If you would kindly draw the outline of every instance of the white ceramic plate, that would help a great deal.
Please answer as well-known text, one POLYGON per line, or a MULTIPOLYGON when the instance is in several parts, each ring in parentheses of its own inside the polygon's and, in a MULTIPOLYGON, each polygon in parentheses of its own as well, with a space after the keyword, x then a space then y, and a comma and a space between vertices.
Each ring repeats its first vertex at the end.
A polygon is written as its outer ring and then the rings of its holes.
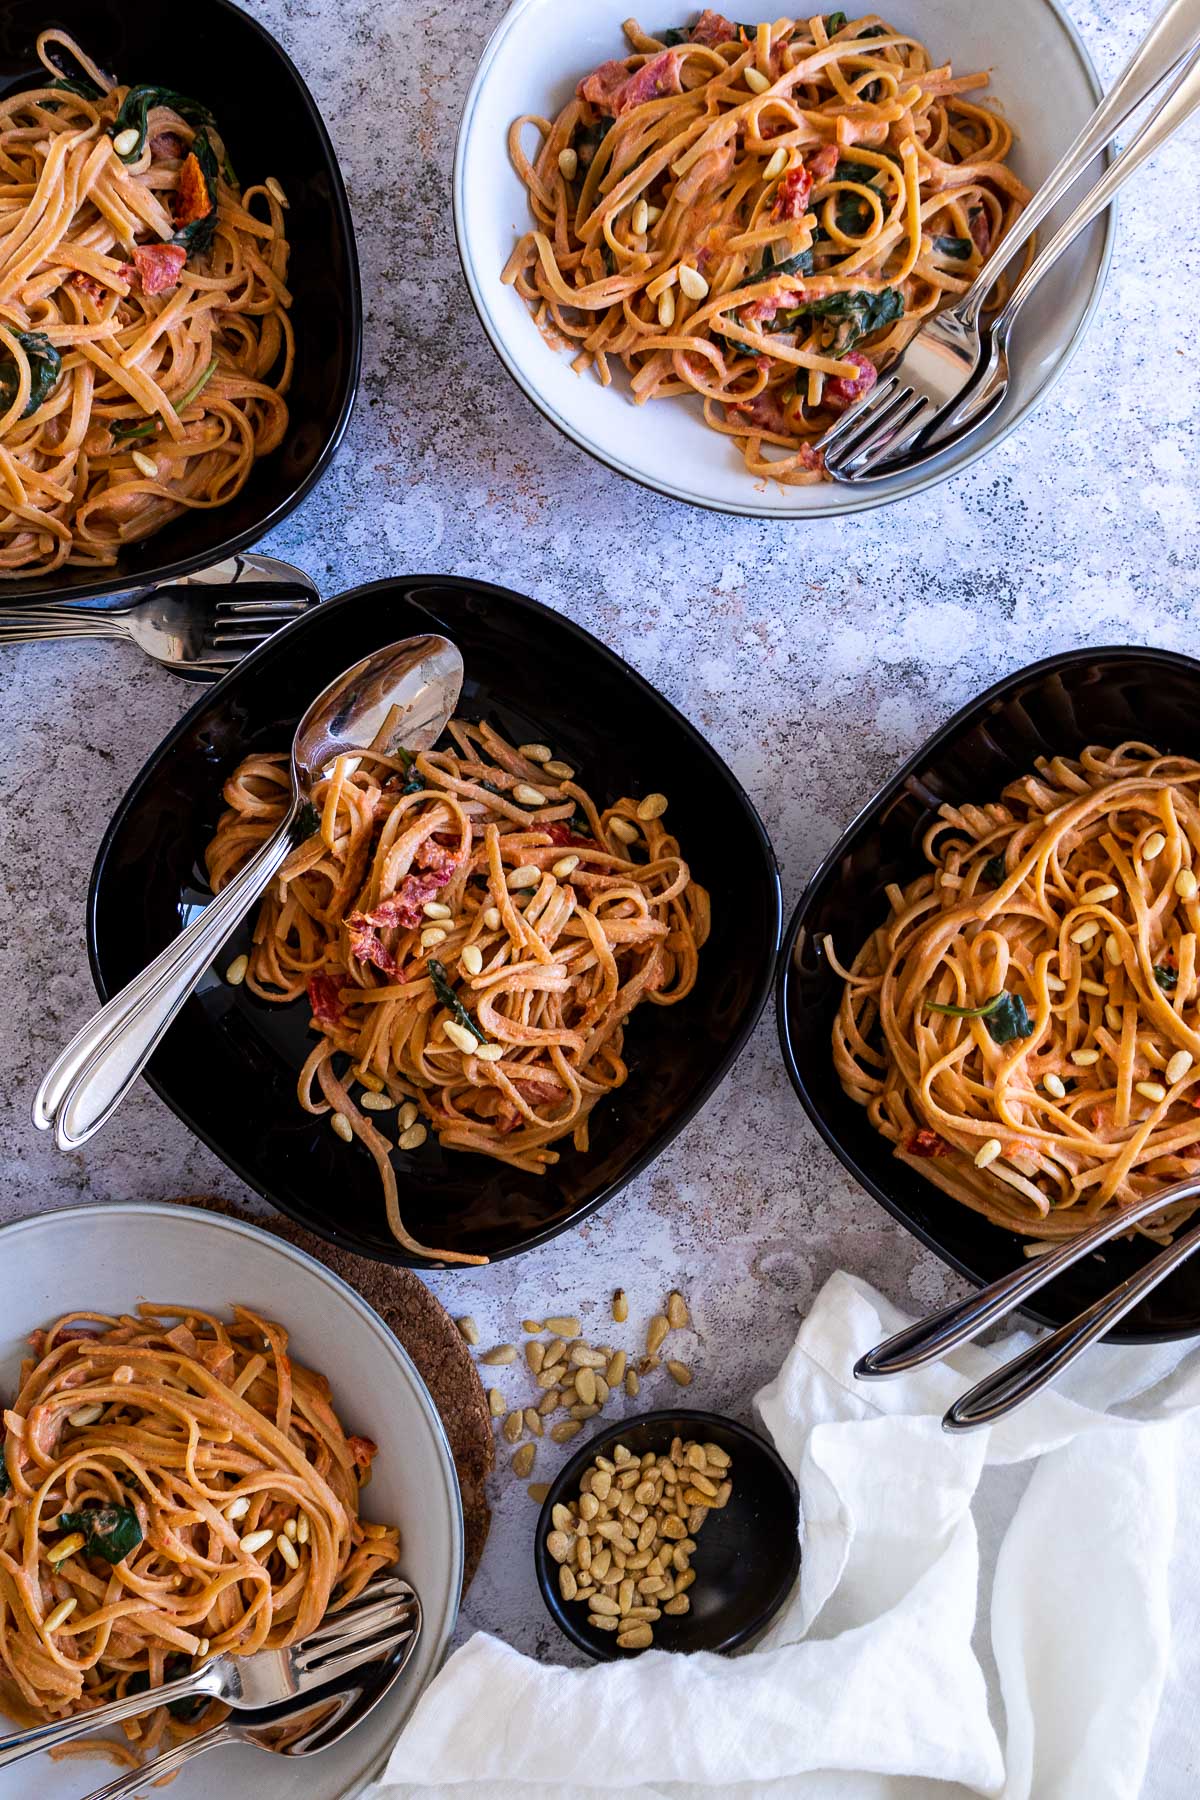
MULTIPOLYGON (((486 48, 467 98, 456 150, 453 197, 456 238, 472 299, 496 350, 515 380, 546 417, 584 449, 617 471, 668 496, 723 511, 775 518, 820 517, 862 510, 920 492, 966 467, 1003 438, 1048 391, 1075 351, 1098 304, 1108 266, 1114 229, 1112 210, 1084 233, 1024 308, 1013 336, 1011 387, 993 419, 972 438, 912 475, 863 491, 828 483, 799 488, 757 481, 748 474, 734 442, 704 426, 700 401, 681 398, 635 408, 618 384, 604 390, 591 374, 574 375, 568 357, 545 344, 521 298, 499 278, 516 239, 531 223, 526 194, 507 156, 507 132, 513 118, 527 112, 552 117, 566 103, 578 79, 604 60, 629 50, 620 27, 631 0, 516 0, 486 48)), ((958 72, 989 68, 993 85, 980 97, 1001 106, 1018 134, 1012 164, 1028 186, 1036 188, 1053 168, 1101 98, 1099 82, 1078 34, 1055 0, 1007 0, 1003 6, 971 0, 892 0, 882 16, 914 34, 958 72)), ((694 19, 701 7, 681 0, 656 0, 640 21, 650 30, 694 19)), ((1065 205, 1051 215, 1044 242, 1070 210, 1065 205)))
MULTIPOLYGON (((345 1800, 379 1772, 397 1733, 442 1660, 457 1613, 463 1566, 463 1528, 458 1483, 440 1418, 420 1377, 401 1345, 364 1300, 320 1263, 264 1232, 214 1214, 171 1206, 124 1203, 70 1209, 21 1220, 0 1230, 0 1397, 10 1400, 28 1332, 75 1306, 116 1313, 145 1299, 223 1311, 239 1301, 286 1325, 297 1359, 327 1375, 342 1425, 373 1437, 380 1447, 363 1503, 367 1517, 400 1523, 403 1551, 400 1569, 420 1593, 425 1618, 421 1640, 391 1695, 335 1749, 300 1761, 238 1745, 219 1748, 186 1766, 169 1789, 171 1800, 229 1800, 250 1795, 260 1800, 345 1800)), ((0 1770, 0 1800, 76 1800, 113 1777, 112 1764, 92 1758, 56 1762, 41 1755, 0 1770)))

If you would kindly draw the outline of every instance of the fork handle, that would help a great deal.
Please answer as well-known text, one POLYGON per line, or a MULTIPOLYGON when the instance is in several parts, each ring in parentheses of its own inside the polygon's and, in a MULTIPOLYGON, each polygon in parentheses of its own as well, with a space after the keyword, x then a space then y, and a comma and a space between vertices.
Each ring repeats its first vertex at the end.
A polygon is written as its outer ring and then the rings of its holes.
POLYGON ((980 313, 1000 274, 1095 156, 1104 149, 1127 119, 1200 43, 1200 0, 1170 0, 1109 92, 1104 96, 1091 118, 985 264, 955 310, 967 323, 977 324, 980 313))
POLYGON ((996 1422, 1054 1380, 1096 1340, 1112 1327, 1200 1247, 1200 1225, 1196 1226, 1141 1270, 1086 1311, 991 1374, 954 1402, 943 1418, 943 1428, 950 1432, 962 1432, 996 1422))
POLYGON ((45 1075, 34 1099, 33 1120, 38 1130, 53 1127, 59 1148, 77 1148, 110 1118, 223 943, 249 911, 291 851, 290 828, 300 806, 295 796, 286 818, 235 878, 204 910, 197 919, 78 1032, 45 1075))
POLYGON ((125 1719, 138 1716, 170 1702, 202 1694, 218 1698, 220 1683, 217 1662, 211 1662, 175 1681, 131 1694, 92 1710, 28 1730, 0 1737, 0 1767, 8 1766, 32 1754, 50 1750, 82 1736, 93 1734, 125 1719))
POLYGON ((64 639, 75 640, 103 638, 108 639, 126 638, 129 634, 124 625, 99 613, 84 614, 75 619, 69 615, 46 612, 43 616, 30 611, 19 617, 0 616, 0 644, 28 643, 64 639))
POLYGON ((861 1379, 880 1379, 907 1373, 945 1355, 1012 1312, 1064 1270, 1143 1219, 1181 1201, 1200 1195, 1200 1175, 1187 1178, 1123 1210, 1041 1257, 1036 1258, 965 1299, 947 1305, 902 1330, 867 1352, 855 1366, 854 1375, 861 1379))
POLYGON ((145 1791, 149 1782, 157 1783, 162 1776, 172 1773, 194 1758, 219 1745, 239 1741, 239 1733, 226 1721, 197 1736, 182 1740, 156 1756, 150 1765, 126 1771, 104 1786, 90 1793, 84 1800, 126 1800, 145 1791))

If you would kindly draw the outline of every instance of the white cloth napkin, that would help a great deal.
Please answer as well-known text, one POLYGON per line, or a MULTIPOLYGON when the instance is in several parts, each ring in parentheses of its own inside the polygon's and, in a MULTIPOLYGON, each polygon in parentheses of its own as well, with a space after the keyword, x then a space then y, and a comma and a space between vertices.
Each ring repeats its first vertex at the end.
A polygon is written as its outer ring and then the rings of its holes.
MULTIPOLYGON (((1012 1800, 1130 1800, 1145 1792, 1151 1740, 1168 1676, 1171 1622, 1167 1593, 1175 1533, 1180 1442, 1200 1404, 1200 1354, 1178 1345, 1146 1349, 1094 1348, 1058 1390, 1043 1394, 992 1429, 952 1438, 939 1425, 949 1400, 1029 1340, 1019 1333, 988 1352, 970 1347, 909 1377, 867 1386, 852 1381, 856 1357, 907 1320, 864 1282, 841 1272, 826 1283, 777 1378, 755 1398, 760 1419, 800 1482, 802 1578, 771 1630, 752 1650, 733 1658, 648 1651, 638 1658, 579 1670, 542 1665, 479 1633, 445 1664, 399 1739, 374 1800, 599 1800, 616 1792, 642 1800, 963 1800, 976 1794, 1012 1800)), ((1192 1551, 1182 1572, 1200 1586, 1200 1551, 1192 1551)), ((1154 1790, 1173 1795, 1197 1791, 1184 1770, 1182 1784, 1154 1790)))

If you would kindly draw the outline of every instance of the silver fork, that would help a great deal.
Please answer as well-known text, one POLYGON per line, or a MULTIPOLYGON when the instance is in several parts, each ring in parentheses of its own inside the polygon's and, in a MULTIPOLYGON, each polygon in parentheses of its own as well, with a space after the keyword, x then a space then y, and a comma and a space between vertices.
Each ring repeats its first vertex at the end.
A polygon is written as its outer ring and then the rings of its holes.
MULTIPOLYGON (((883 1379, 906 1373, 945 1356, 1018 1308, 1055 1277, 1137 1223, 1200 1194, 1200 1176, 1190 1176, 1133 1205, 967 1297, 939 1309, 908 1326, 863 1355, 853 1370, 859 1380, 883 1379)), ((1200 1247, 1200 1226, 1194 1226, 1159 1255, 1071 1321, 997 1369, 953 1403, 942 1421, 948 1431, 962 1431, 993 1423, 1047 1385, 1200 1247)))
POLYGON ((181 1699, 196 1697, 221 1701, 235 1709, 257 1709, 277 1705, 342 1676, 391 1649, 419 1629, 421 1614, 417 1594, 402 1577, 392 1576, 370 1584, 356 1604, 332 1616, 297 1645, 241 1658, 226 1654, 215 1657, 178 1680, 132 1694, 82 1714, 0 1738, 0 1767, 181 1699))
MULTIPOLYGON (((1200 105, 1200 50, 1184 66, 1150 119, 1036 257, 985 334, 983 369, 972 375, 966 390, 932 413, 922 408, 897 426, 885 421, 873 429, 869 420, 864 435, 837 451, 836 478, 857 484, 889 480, 902 458, 906 469, 918 467, 986 422, 1002 401, 1009 382, 1008 344, 1015 319, 1031 293, 1079 233, 1108 206, 1118 190, 1150 159, 1200 105)), ((952 355, 953 326, 942 343, 948 360, 952 355)), ((974 356, 974 347, 963 340, 963 358, 974 356)))
POLYGON ((108 607, 72 604, 0 606, 0 645, 88 638, 126 639, 173 672, 212 680, 320 599, 304 571, 277 559, 259 555, 239 555, 188 577, 149 588, 124 604, 108 607))
POLYGON ((910 442, 969 385, 985 357, 979 318, 997 279, 1084 170, 1156 88, 1188 59, 1200 42, 1200 0, 1171 0, 1090 120, 983 267, 965 295, 922 326, 880 383, 836 420, 814 446, 825 451, 825 468, 837 478, 852 479, 847 464, 887 440, 910 442))

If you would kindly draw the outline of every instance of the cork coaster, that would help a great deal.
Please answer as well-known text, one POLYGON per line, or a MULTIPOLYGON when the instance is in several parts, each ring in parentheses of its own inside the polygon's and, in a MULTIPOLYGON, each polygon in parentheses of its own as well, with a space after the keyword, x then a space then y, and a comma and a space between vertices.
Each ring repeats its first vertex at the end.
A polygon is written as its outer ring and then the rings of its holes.
POLYGON ((275 1234, 315 1258, 355 1289, 387 1323, 412 1359, 431 1394, 445 1427, 460 1484, 464 1517, 464 1595, 476 1571, 490 1528, 490 1512, 486 1497, 486 1480, 494 1461, 493 1424, 484 1391, 467 1346, 450 1316, 414 1272, 375 1261, 331 1245, 284 1217, 259 1217, 232 1203, 212 1196, 183 1196, 178 1203, 215 1211, 275 1234))

